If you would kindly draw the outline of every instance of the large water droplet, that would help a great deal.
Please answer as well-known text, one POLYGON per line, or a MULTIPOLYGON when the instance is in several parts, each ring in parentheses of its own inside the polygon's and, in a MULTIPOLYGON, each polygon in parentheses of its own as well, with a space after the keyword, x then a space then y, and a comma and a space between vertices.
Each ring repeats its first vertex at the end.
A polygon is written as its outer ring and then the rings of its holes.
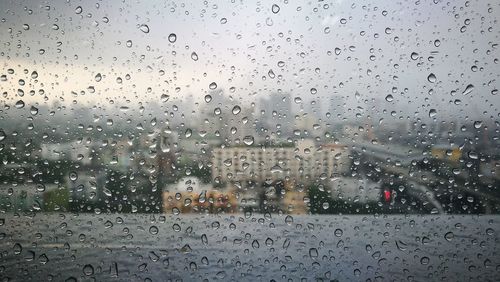
POLYGON ((241 108, 237 105, 233 107, 232 112, 235 116, 236 115, 240 113, 241 112, 241 108))
POLYGON ((149 233, 153 235, 154 235, 158 234, 159 230, 158 227, 157 227, 153 225, 153 227, 152 225, 149 229, 149 233))
POLYGON ((435 75, 432 73, 430 73, 427 78, 428 81, 432 83, 435 83, 437 79, 435 75))
POLYGON ((272 11, 275 15, 276 14, 280 11, 280 7, 276 4, 273 4, 272 7, 272 11))
POLYGON ((162 94, 161 97, 161 101, 165 103, 166 102, 169 100, 170 96, 166 94, 162 94))
POLYGON ((214 90, 217 88, 217 84, 214 82, 213 82, 209 84, 209 89, 214 90))
POLYGON ((75 12, 77 14, 81 14, 83 10, 81 6, 77 6, 79 7, 76 7, 75 12))
POLYGON ((210 95, 205 95, 204 99, 206 103, 208 103, 212 100, 212 96, 210 95))
POLYGON ((482 121, 475 121, 474 124, 474 128, 477 129, 481 128, 482 126, 482 121))
POLYGON ((23 100, 19 100, 15 103, 15 107, 18 109, 24 108, 25 104, 23 100))
POLYGON ((434 117, 437 115, 437 111, 434 109, 430 109, 429 113, 429 117, 433 118, 434 117))
POLYGON ((243 143, 249 146, 251 146, 254 142, 254 137, 252 136, 245 136, 243 139, 243 143))
POLYGON ((141 31, 145 33, 149 33, 150 30, 148 25, 144 24, 141 24, 139 28, 141 31))
POLYGON ((464 95, 468 95, 469 94, 473 91, 474 87, 474 85, 470 84, 469 85, 468 84, 462 94, 464 95))
POLYGON ((94 273, 94 269, 92 265, 88 264, 83 267, 83 271, 84 275, 89 276, 93 275, 94 273))
POLYGON ((177 38, 176 34, 172 33, 168 36, 168 41, 171 43, 175 43, 177 38))

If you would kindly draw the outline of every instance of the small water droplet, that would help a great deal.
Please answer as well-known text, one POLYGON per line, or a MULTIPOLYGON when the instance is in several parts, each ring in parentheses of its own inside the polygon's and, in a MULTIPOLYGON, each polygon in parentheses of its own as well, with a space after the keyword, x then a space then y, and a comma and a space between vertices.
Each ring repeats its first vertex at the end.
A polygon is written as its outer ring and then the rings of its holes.
POLYGON ((314 259, 318 257, 318 252, 316 248, 310 248, 309 250, 309 254, 310 258, 314 259))
POLYGON ((77 6, 79 7, 76 7, 75 12, 77 14, 81 14, 83 10, 81 6, 77 6))
POLYGON ((166 102, 169 100, 170 96, 166 94, 162 94, 161 97, 161 101, 165 103, 166 102))
POLYGON ((214 82, 213 82, 209 84, 209 89, 214 90, 217 88, 217 84, 214 82))
POLYGON ((33 115, 37 115, 39 110, 37 109, 39 108, 37 108, 33 106, 32 106, 30 110, 30 113, 33 115))
POLYGON ((149 229, 149 233, 153 235, 154 235, 158 234, 159 230, 158 227, 153 225, 153 227, 152 225, 149 229))
POLYGON ((74 171, 73 171, 69 173, 69 177, 71 181, 76 181, 78 178, 78 174, 74 171))
POLYGON ((212 100, 212 96, 210 95, 205 95, 204 99, 206 103, 208 103, 212 100))
POLYGON ((453 232, 447 232, 444 236, 444 238, 447 239, 445 240, 449 242, 453 240, 454 236, 453 232))
POLYGON ((427 257, 422 257, 420 261, 422 265, 426 265, 429 264, 430 259, 427 257))
POLYGON ((196 52, 192 52, 191 54, 191 58, 193 61, 197 61, 198 60, 198 56, 196 52))

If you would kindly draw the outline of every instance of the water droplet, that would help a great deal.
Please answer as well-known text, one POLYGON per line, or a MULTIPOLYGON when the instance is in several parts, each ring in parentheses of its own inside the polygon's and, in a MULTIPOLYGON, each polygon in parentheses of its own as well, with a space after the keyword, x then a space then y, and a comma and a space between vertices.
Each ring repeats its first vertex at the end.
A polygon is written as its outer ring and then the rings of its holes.
POLYGON ((287 225, 291 225, 293 222, 293 217, 291 215, 287 215, 285 218, 285 222, 287 225))
POLYGON ((429 113, 429 117, 432 118, 436 116, 437 115, 437 111, 434 109, 430 109, 429 113))
POLYGON ((177 38, 176 34, 172 33, 168 36, 168 41, 171 43, 175 43, 177 39, 177 38))
POLYGON ((166 94, 162 94, 161 97, 161 101, 165 103, 166 102, 169 100, 170 96, 166 94))
POLYGON ((76 7, 75 12, 77 14, 81 14, 83 10, 81 6, 77 6, 79 7, 76 7))
POLYGON ((252 245, 252 246, 254 249, 258 249, 260 246, 259 242, 257 241, 259 240, 253 240, 252 245))
POLYGON ((25 104, 23 100, 19 100, 15 103, 15 107, 18 109, 24 108, 25 104))
POLYGON ((486 230, 486 234, 489 236, 493 236, 495 232, 492 228, 487 228, 486 230))
POLYGON ((35 71, 34 70, 31 74, 31 78, 34 79, 36 79, 38 77, 38 73, 35 71))
POLYGON ((482 121, 475 121, 474 124, 474 128, 477 129, 481 128, 482 126, 482 121))
POLYGON ((420 261, 422 265, 426 265, 429 264, 430 259, 427 257, 422 257, 420 261))
POLYGON ((187 130, 186 128, 185 134, 184 134, 186 138, 188 138, 192 136, 192 130, 188 128, 187 130))
POLYGON ((313 95, 317 94, 317 89, 315 88, 311 88, 310 91, 311 94, 313 95))
POLYGON ((192 52, 191 54, 191 58, 193 61, 197 61, 198 60, 198 56, 196 52, 192 52))
POLYGON ((227 22, 227 18, 221 18, 220 21, 221 24, 226 24, 227 22))
POLYGON ((464 95, 468 95, 469 94, 473 91, 474 87, 474 85, 470 84, 469 85, 468 84, 462 94, 464 95))
POLYGON ((247 146, 251 146, 254 142, 254 137, 252 136, 245 136, 243 139, 243 143, 247 145, 247 146))
POLYGON ((30 110, 30 113, 33 115, 37 115, 39 110, 37 109, 39 108, 37 108, 33 106, 32 106, 30 110))
POLYGON ((212 225, 212 229, 216 230, 220 228, 220 223, 218 221, 214 221, 213 223, 212 221, 211 227, 212 225))
POLYGON ((309 254, 310 258, 314 259, 318 257, 318 252, 316 248, 310 248, 309 250, 309 254))
POLYGON ((330 207, 328 202, 324 202, 322 205, 322 208, 326 210, 330 207))
POLYGON ((237 105, 233 107, 232 112, 235 116, 236 115, 240 113, 241 112, 241 108, 237 105))
POLYGON ((158 234, 159 230, 158 227, 153 225, 153 227, 152 225, 149 229, 149 233, 153 235, 154 235, 158 234))
POLYGON ((434 42, 434 46, 437 47, 439 47, 441 44, 440 40, 436 39, 434 42))
POLYGON ((445 240, 449 242, 453 240, 454 236, 455 235, 451 232, 447 232, 444 236, 445 239, 447 239, 445 240))
POLYGON ((214 82, 213 82, 209 84, 209 89, 214 90, 217 88, 217 84, 214 82))
POLYGON ((418 53, 414 52, 412 52, 410 56, 412 60, 417 60, 419 57, 418 53))
POLYGON ((89 276, 93 275, 94 273, 94 269, 92 265, 88 264, 83 267, 83 271, 84 275, 89 276))
POLYGON ((272 7, 272 11, 275 15, 276 14, 280 11, 280 7, 276 4, 273 4, 272 7))
POLYGON ((208 245, 208 239, 206 234, 202 234, 201 239, 203 245, 208 245))
POLYGON ((428 81, 432 83, 435 83, 437 79, 435 75, 432 73, 430 73, 427 78, 428 81))
POLYGON ((98 72, 95 76, 95 80, 96 82, 100 82, 102 79, 102 75, 99 73, 98 72))
POLYGON ((208 103, 212 100, 212 96, 210 95, 205 95, 204 99, 206 103, 208 103))
POLYGON ((39 192, 44 192, 45 190, 46 189, 44 184, 42 183, 38 183, 36 186, 36 191, 39 192))
POLYGON ((334 235, 337 237, 341 237, 343 234, 343 233, 342 229, 338 229, 338 228, 334 231, 334 235))
POLYGON ((126 46, 129 48, 133 47, 131 46, 133 45, 131 40, 127 40, 126 42, 126 46))
POLYGON ((19 243, 17 243, 13 246, 13 250, 14 254, 19 255, 22 251, 23 248, 22 247, 19 243))
POLYGON ((76 181, 78 178, 78 174, 75 172, 73 171, 69 173, 69 179, 72 181, 76 181))
POLYGON ((392 95, 390 94, 386 96, 385 99, 387 102, 392 102, 394 99, 392 95))
POLYGON ((144 24, 141 24, 139 28, 141 31, 145 33, 149 33, 150 30, 148 25, 144 24))
POLYGON ((23 24, 23 29, 25 30, 29 30, 30 28, 31 27, 27 24, 23 24))

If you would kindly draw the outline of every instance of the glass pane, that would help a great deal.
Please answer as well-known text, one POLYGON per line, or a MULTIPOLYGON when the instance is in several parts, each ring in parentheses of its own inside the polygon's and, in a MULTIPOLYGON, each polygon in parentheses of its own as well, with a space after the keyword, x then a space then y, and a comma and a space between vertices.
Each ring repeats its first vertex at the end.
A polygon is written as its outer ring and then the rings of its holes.
POLYGON ((278 281, 408 281, 463 280, 492 281, 500 278, 499 235, 500 192, 499 95, 499 3, 495 1, 308 1, 230 1, 56 1, 1 1, 0 6, 0 275, 2 281, 54 280, 59 281, 257 280, 278 281))

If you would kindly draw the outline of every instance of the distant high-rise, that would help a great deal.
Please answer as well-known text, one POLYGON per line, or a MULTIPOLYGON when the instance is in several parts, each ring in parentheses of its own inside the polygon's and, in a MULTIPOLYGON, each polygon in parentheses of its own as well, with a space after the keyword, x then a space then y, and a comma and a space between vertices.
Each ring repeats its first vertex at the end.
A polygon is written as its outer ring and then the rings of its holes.
POLYGON ((293 118, 293 114, 291 110, 291 102, 289 94, 282 94, 274 93, 268 96, 262 97, 259 101, 259 105, 257 109, 257 117, 260 121, 261 126, 272 132, 280 131, 282 135, 286 135, 291 132, 291 122, 293 118))

